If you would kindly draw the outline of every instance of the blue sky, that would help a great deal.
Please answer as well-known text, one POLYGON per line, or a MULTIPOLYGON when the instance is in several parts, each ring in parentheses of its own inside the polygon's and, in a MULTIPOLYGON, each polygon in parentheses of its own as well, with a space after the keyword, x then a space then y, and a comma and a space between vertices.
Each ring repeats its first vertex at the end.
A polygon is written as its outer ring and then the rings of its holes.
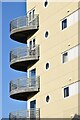
MULTIPOLYGON (((9 34, 10 36, 10 32, 9 29, 10 25, 9 25, 11 20, 17 17, 22 16, 26 14, 25 2, 3 2, 2 5, 2 65, 1 63, 2 67, 2 117, 4 118, 8 118, 10 112, 13 111, 22 110, 26 109, 27 105, 27 103, 23 101, 14 100, 9 97, 9 84, 10 80, 14 80, 15 79, 26 75, 26 73, 25 72, 21 72, 14 70, 10 68, 9 57, 10 49, 21 46, 24 46, 24 44, 19 43, 12 40, 11 41, 9 34)), ((1 20, 0 22, 1 24, 1 20)))
MULTIPOLYGON (((0 19, 0 29, 1 27, 0 32, 0 118, 1 120, 2 112, 2 19, 0 19)), ((0 18, 2 18, 2 5, 0 1, 0 18)))

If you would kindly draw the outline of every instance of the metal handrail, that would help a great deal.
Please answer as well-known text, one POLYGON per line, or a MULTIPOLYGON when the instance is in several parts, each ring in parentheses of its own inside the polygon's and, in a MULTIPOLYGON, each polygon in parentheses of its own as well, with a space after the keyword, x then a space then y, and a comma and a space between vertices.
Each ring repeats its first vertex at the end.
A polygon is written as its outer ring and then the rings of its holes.
POLYGON ((40 15, 36 14, 33 16, 35 17, 30 19, 29 16, 25 15, 27 16, 22 16, 15 19, 10 22, 10 32, 11 32, 16 29, 18 29, 24 27, 32 27, 37 26, 38 28, 39 24, 39 16, 40 15))
POLYGON ((33 48, 27 47, 28 46, 16 48, 10 51, 10 62, 13 63, 11 62, 16 62, 16 60, 19 60, 27 58, 35 58, 39 57, 39 45, 37 45, 33 48))
POLYGON ((10 92, 12 92, 16 90, 19 91, 17 90, 22 90, 27 89, 25 90, 30 91, 35 89, 39 89, 40 87, 40 76, 36 76, 38 77, 33 77, 29 78, 25 77, 18 79, 10 81, 10 92))
POLYGON ((15 118, 15 119, 18 118, 40 118, 40 109, 36 108, 38 109, 31 108, 30 110, 26 110, 14 112, 10 113, 9 116, 10 119, 15 118))

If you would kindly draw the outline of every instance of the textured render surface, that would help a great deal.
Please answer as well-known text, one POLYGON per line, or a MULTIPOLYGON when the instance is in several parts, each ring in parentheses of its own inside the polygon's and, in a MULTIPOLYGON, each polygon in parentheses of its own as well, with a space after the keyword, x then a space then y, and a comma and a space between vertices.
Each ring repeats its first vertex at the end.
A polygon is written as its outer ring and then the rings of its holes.
POLYGON ((75 114, 78 114, 78 101, 79 103, 78 98, 79 97, 77 94, 71 97, 69 97, 65 99, 63 97, 63 93, 62 89, 63 87, 73 83, 74 82, 78 81, 79 78, 78 73, 78 58, 76 58, 73 60, 64 64, 62 64, 61 59, 61 53, 73 47, 79 43, 78 32, 78 24, 77 22, 68 28, 62 31, 60 28, 60 21, 64 18, 72 13, 76 10, 77 10, 79 6, 77 2, 65 2, 61 3, 57 2, 49 2, 48 8, 47 6, 46 8, 42 5, 45 3, 41 2, 31 2, 28 0, 27 3, 27 9, 29 10, 35 7, 37 15, 38 13, 40 17, 39 22, 40 22, 39 31, 31 37, 33 38, 34 37, 36 38, 36 42, 38 45, 39 43, 41 47, 40 56, 40 60, 29 69, 30 70, 34 68, 36 68, 37 72, 37 75, 40 75, 41 78, 40 87, 41 88, 39 93, 32 97, 28 102, 29 105, 29 102, 36 99, 37 104, 36 107, 39 108, 40 108, 40 117, 43 118, 69 118, 75 116, 75 114), (50 69, 46 71, 45 68, 46 61, 50 63, 50 69), (47 29, 49 32, 49 36, 46 40, 44 37, 44 34, 47 29), (45 102, 45 97, 48 95, 50 95, 50 102, 48 103, 45 102))
MULTIPOLYGON (((78 59, 78 78, 80 81, 80 56, 78 59)), ((80 21, 78 23, 78 42, 80 45, 80 21)), ((80 93, 78 96, 78 107, 79 105, 78 109, 78 113, 80 116, 80 93)), ((80 85, 78 85, 78 91, 80 91, 80 85)), ((78 13, 78 18, 80 19, 80 13, 78 13)), ((78 49, 78 55, 80 53, 80 49, 78 49)), ((80 9, 80 3, 79 1, 78 6, 80 9)))

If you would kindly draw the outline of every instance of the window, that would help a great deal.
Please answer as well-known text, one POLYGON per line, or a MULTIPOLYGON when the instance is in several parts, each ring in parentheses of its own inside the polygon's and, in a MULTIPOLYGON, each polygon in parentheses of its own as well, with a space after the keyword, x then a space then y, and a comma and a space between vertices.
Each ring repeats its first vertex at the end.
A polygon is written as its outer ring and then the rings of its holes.
POLYGON ((45 33, 45 38, 47 38, 49 34, 47 30, 45 33))
POLYGON ((36 76, 36 69, 32 69, 29 73, 31 78, 35 78, 36 76))
POLYGON ((62 57, 63 61, 62 62, 64 63, 68 61, 68 52, 67 52, 63 54, 63 59, 62 57))
POLYGON ((35 46, 35 42, 36 42, 35 38, 29 42, 30 49, 34 48, 35 46))
POLYGON ((32 41, 30 41, 30 49, 32 49, 32 41))
POLYGON ((33 39, 33 47, 35 47, 35 39, 33 39))
POLYGON ((46 63, 46 70, 49 69, 49 63, 46 63))
POLYGON ((32 14, 34 19, 35 13, 35 9, 33 9, 33 13, 32 14))
POLYGON ((31 11, 29 14, 29 20, 31 20, 31 11))
POLYGON ((32 108, 36 109, 36 100, 34 100, 30 102, 30 108, 32 108))
POLYGON ((48 103, 50 99, 50 97, 48 95, 46 98, 46 102, 48 103))
POLYGON ((62 30, 66 28, 67 26, 67 19, 64 19, 62 22, 62 30))
POLYGON ((65 87, 67 88, 64 88, 64 98, 69 96, 69 87, 65 87))
POLYGON ((48 1, 47 0, 44 2, 44 6, 47 7, 48 3, 48 1))

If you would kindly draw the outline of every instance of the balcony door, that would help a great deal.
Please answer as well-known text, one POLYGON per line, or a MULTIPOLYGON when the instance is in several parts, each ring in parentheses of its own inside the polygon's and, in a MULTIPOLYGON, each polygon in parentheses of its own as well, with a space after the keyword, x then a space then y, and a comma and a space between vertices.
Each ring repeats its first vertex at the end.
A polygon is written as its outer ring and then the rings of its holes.
POLYGON ((29 42, 29 45, 30 49, 36 48, 35 47, 35 41, 36 43, 35 39, 35 38, 29 42))
POLYGON ((34 100, 30 102, 30 109, 36 109, 36 100, 34 100))
POLYGON ((34 100, 30 102, 30 117, 32 118, 36 118, 36 100, 34 100))
POLYGON ((31 78, 35 78, 36 76, 36 69, 32 69, 30 72, 30 76, 31 78))
POLYGON ((28 18, 29 24, 30 25, 34 25, 35 12, 35 9, 32 9, 32 10, 28 12, 29 20, 28 18))
POLYGON ((36 69, 32 69, 30 72, 30 76, 31 80, 30 85, 32 87, 36 87, 36 69))
POLYGON ((30 49, 32 49, 32 41, 29 42, 30 49))

